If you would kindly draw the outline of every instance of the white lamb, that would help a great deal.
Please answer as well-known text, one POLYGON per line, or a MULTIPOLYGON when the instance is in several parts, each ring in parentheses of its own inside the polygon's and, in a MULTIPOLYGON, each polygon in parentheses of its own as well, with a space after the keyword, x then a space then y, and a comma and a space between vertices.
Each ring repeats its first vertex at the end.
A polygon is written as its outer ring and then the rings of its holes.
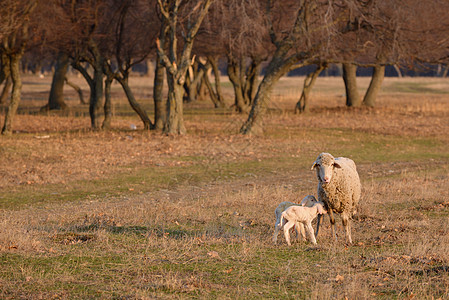
POLYGON ((292 206, 286 209, 281 215, 281 224, 283 224, 285 218, 288 222, 284 226, 284 233, 286 241, 289 246, 291 246, 289 230, 294 226, 299 227, 301 223, 306 229, 310 240, 312 244, 316 245, 316 240, 311 222, 320 214, 325 214, 327 213, 322 202, 316 202, 312 207, 300 206, 292 206))
MULTIPOLYGON (((277 238, 279 234, 279 230, 281 229, 284 224, 285 223, 281 223, 281 214, 288 208, 292 206, 304 206, 311 207, 316 203, 318 202, 316 198, 312 195, 307 195, 309 196, 304 197, 300 203, 301 204, 297 204, 292 202, 285 201, 280 203, 276 209, 275 212, 276 221, 274 226, 275 228, 273 239, 273 241, 276 245, 277 241, 277 238)), ((305 239, 304 227, 302 223, 299 223, 299 227, 295 227, 297 234, 297 236, 301 236, 304 241, 305 239)))

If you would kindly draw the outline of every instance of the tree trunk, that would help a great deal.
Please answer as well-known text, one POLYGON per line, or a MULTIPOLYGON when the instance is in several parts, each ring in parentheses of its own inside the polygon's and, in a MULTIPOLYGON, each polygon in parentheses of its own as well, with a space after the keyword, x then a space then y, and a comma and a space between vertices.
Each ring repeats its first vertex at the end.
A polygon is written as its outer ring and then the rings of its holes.
MULTIPOLYGON (((99 117, 102 106, 103 94, 103 77, 104 75, 102 71, 102 67, 100 67, 100 62, 97 62, 97 64, 94 68, 93 80, 91 88, 90 98, 89 105, 89 112, 91 120, 91 127, 94 129, 100 129, 100 121, 99 117)), ((102 64, 103 59, 100 59, 102 64)))
POLYGON ((396 64, 393 65, 393 66, 397 73, 399 78, 402 78, 403 77, 400 67, 396 64))
POLYGON ((259 83, 259 76, 262 60, 257 58, 253 58, 252 60, 246 76, 245 86, 244 91, 245 89, 245 99, 247 99, 247 102, 250 106, 256 94, 258 85, 259 83))
POLYGON ((194 77, 191 81, 189 85, 188 100, 189 98, 188 102, 193 102, 197 100, 198 94, 200 90, 200 85, 202 84, 204 72, 205 72, 205 67, 202 63, 198 63, 198 59, 195 63, 196 67, 196 71, 192 72, 194 73, 194 77))
POLYGON ((12 82, 12 87, 11 98, 5 118, 4 123, 2 130, 2 135, 11 135, 12 131, 12 124, 18 108, 21 97, 21 93, 22 83, 20 73, 20 65, 21 55, 13 54, 9 57, 10 71, 12 82))
POLYGON ((261 83, 258 90, 253 102, 247 121, 245 122, 240 130, 241 133, 246 134, 252 134, 259 135, 263 134, 263 122, 262 118, 271 95, 274 85, 278 80, 273 75, 269 76, 266 75, 264 79, 261 83))
POLYGON ((165 73, 165 68, 157 56, 156 63, 153 92, 154 105, 155 109, 154 115, 155 121, 155 130, 163 130, 166 120, 167 111, 166 110, 166 99, 163 98, 163 90, 165 73))
POLYGON ((228 76, 233 86, 234 92, 234 106, 236 111, 240 113, 246 113, 249 109, 249 107, 245 104, 245 100, 243 92, 243 85, 241 80, 240 67, 236 62, 231 60, 232 59, 228 59, 228 65, 227 69, 228 73, 228 76))
POLYGON ((79 86, 74 83, 70 81, 69 81, 67 77, 65 77, 65 83, 71 87, 76 91, 78 95, 80 100, 80 104, 88 104, 85 100, 83 95, 82 90, 79 86))
POLYGON ((8 98, 10 89, 12 84, 11 77, 9 74, 4 81, 4 86, 0 95, 0 104, 3 103, 5 103, 7 98, 8 98))
POLYGON ((10 71, 9 60, 6 54, 2 53, 1 55, 0 53, 0 84, 2 84, 9 76, 10 78, 10 71))
POLYGON ((204 72, 203 76, 203 80, 206 85, 206 86, 208 89, 210 97, 213 103, 215 108, 224 107, 224 103, 219 101, 219 100, 215 92, 209 79, 208 72, 204 72))
POLYGON ((199 80, 199 85, 197 93, 197 99, 201 101, 202 101, 206 100, 207 96, 207 88, 205 83, 203 79, 202 81, 202 76, 200 82, 199 80))
POLYGON ((357 85, 357 79, 356 75, 357 67, 355 64, 349 63, 343 63, 343 78, 345 86, 346 96, 346 106, 351 107, 356 107, 360 106, 361 102, 361 99, 358 92, 357 85))
POLYGON ((4 86, 0 95, 0 104, 5 103, 7 98, 9 95, 9 91, 12 85, 10 71, 10 65, 9 60, 6 54, 2 54, 0 60, 1 58, 0 79, 0 84, 4 82, 4 86))
POLYGON ((295 113, 307 113, 310 111, 309 106, 309 95, 319 75, 327 66, 324 64, 320 64, 315 71, 308 74, 304 80, 303 86, 303 90, 301 94, 301 96, 295 107, 295 113))
MULTIPOLYGON (((164 79, 166 70, 160 53, 157 50, 154 81, 153 88, 154 112, 154 129, 162 131, 166 123, 167 110, 166 99, 164 99, 163 95, 164 79)), ((160 44, 164 49, 167 49, 169 44, 168 33, 169 26, 166 19, 161 25, 159 36, 160 44)))
POLYGON ((367 90, 363 100, 363 105, 370 107, 374 107, 376 102, 376 99, 381 87, 384 78, 385 72, 385 65, 379 65, 374 67, 374 69, 370 84, 367 90))
POLYGON ((183 113, 183 99, 184 89, 183 85, 178 82, 169 72, 167 75, 167 80, 169 88, 167 107, 167 121, 165 125, 164 132, 170 134, 180 134, 182 135, 186 133, 186 129, 184 124, 183 113))
POLYGON ((67 109, 67 105, 64 101, 64 97, 63 92, 65 78, 67 71, 69 63, 69 58, 67 54, 62 52, 58 54, 56 66, 53 76, 49 98, 48 103, 40 109, 42 110, 40 111, 61 109, 63 110, 67 109))
POLYGON ((262 81, 259 86, 255 97, 254 98, 248 118, 241 128, 239 133, 246 134, 253 134, 257 135, 263 133, 263 122, 262 118, 271 97, 272 90, 281 77, 285 75, 291 68, 294 65, 299 61, 303 61, 303 57, 295 55, 293 56, 287 57, 287 52, 291 49, 289 43, 286 43, 279 46, 276 51, 266 69, 266 72, 262 81))
POLYGON ((220 72, 218 66, 218 61, 217 57, 208 57, 208 59, 212 67, 213 73, 214 73, 215 89, 217 98, 221 106, 224 107, 225 105, 225 103, 221 87, 220 72))
POLYGON ((102 129, 111 129, 112 111, 111 90, 111 86, 112 84, 113 78, 109 76, 105 79, 104 93, 105 97, 104 108, 104 119, 102 125, 102 129))
POLYGON ((137 113, 144 125, 144 129, 147 130, 154 129, 154 126, 148 116, 144 109, 142 108, 135 98, 135 97, 131 89, 128 84, 128 78, 117 77, 116 79, 118 80, 122 87, 127 97, 129 103, 135 112, 137 113))
POLYGON ((190 72, 188 70, 187 75, 185 81, 183 85, 184 89, 183 101, 186 103, 190 102, 191 83, 192 81, 190 76, 189 75, 190 72))
POLYGON ((445 70, 443 71, 441 76, 442 78, 446 78, 449 70, 449 66, 447 66, 443 69, 445 70))

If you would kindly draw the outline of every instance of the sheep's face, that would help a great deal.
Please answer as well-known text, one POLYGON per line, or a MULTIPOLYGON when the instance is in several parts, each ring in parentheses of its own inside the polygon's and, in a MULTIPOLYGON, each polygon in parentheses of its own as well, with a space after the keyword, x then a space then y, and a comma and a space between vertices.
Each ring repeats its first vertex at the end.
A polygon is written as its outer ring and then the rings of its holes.
POLYGON ((302 206, 311 207, 316 203, 319 201, 312 195, 307 195, 309 196, 304 197, 301 202, 300 205, 302 206))
POLYGON ((312 169, 316 169, 317 175, 318 180, 323 184, 327 184, 331 182, 332 177, 334 169, 335 168, 340 168, 340 164, 336 163, 334 158, 331 154, 327 153, 321 153, 313 164, 312 169))

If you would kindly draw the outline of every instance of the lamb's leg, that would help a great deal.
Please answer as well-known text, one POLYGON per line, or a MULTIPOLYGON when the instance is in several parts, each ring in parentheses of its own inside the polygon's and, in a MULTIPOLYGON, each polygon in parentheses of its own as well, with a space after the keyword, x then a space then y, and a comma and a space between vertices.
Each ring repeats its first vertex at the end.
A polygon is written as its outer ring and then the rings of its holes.
POLYGON ((351 222, 349 217, 347 214, 343 213, 341 216, 342 218, 342 222, 345 229, 346 239, 350 245, 351 243, 352 245, 351 230, 351 222))
POLYGON ((281 224, 277 222, 276 221, 275 227, 274 225, 275 229, 273 239, 274 244, 277 244, 277 239, 279 232, 279 228, 280 230, 281 224))
POLYGON ((283 226, 284 234, 285 238, 288 245, 291 246, 290 235, 290 230, 295 224, 295 222, 293 221, 289 221, 283 226))
POLYGON ((306 241, 306 237, 305 233, 304 224, 300 222, 295 223, 297 224, 296 227, 300 229, 296 231, 299 231, 298 237, 300 235, 302 240, 305 241, 306 241))
POLYGON ((317 244, 316 239, 313 232, 313 228, 310 222, 309 221, 306 225, 307 230, 309 237, 309 238, 312 243, 312 244, 316 245, 317 244))
POLYGON ((335 220, 334 215, 332 209, 329 209, 329 212, 328 212, 331 225, 331 230, 332 236, 333 236, 336 241, 337 239, 337 237, 335 227, 335 220))

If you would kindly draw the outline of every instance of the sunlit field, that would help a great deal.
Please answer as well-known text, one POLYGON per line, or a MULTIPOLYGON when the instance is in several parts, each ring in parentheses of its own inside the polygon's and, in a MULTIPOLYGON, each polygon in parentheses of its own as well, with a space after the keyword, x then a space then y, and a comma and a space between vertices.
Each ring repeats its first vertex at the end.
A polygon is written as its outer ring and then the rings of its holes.
MULTIPOLYGON (((376 108, 345 108, 343 80, 335 77, 319 78, 311 95, 311 113, 296 116, 293 109, 302 89, 303 77, 285 77, 277 85, 265 116, 263 136, 243 136, 237 133, 247 117, 232 111, 233 93, 230 83, 223 77, 223 86, 228 108, 215 110, 211 101, 207 99, 185 104, 186 136, 172 136, 143 131, 143 126, 131 109, 119 85, 113 84, 113 118, 111 131, 91 131, 87 105, 81 105, 73 89, 65 86, 66 102, 71 109, 41 114, 39 110, 47 101, 52 77, 39 78, 29 75, 24 77, 23 98, 13 125, 13 136, 0 136, 0 299, 125 299, 180 298, 371 299, 448 299, 449 294, 449 81, 445 78, 386 78, 376 108), (310 167, 321 151, 351 158, 356 162, 363 187, 358 213, 353 220, 353 245, 345 244, 341 220, 337 217, 338 241, 331 239, 329 221, 326 217, 315 246, 296 239, 290 248, 280 234, 277 246, 272 243, 276 206, 283 201, 299 202, 307 194, 316 194, 317 179, 310 167)), ((137 98, 153 119, 152 78, 133 76, 130 81, 137 98)), ((81 85, 88 99, 88 88, 81 78, 72 75, 71 80, 81 85)), ((358 78, 361 95, 369 83, 369 78, 358 78)), ((2 103, 0 119, 3 123, 6 105, 2 103)))

